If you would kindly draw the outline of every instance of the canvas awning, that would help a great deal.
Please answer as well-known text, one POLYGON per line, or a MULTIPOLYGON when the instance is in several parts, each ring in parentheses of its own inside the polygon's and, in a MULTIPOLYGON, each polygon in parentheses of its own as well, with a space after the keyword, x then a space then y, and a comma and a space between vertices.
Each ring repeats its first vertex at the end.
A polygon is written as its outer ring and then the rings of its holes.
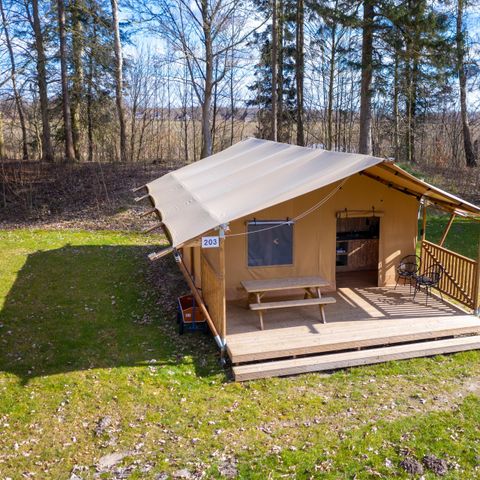
POLYGON ((337 182, 359 172, 364 172, 394 188, 398 187, 406 193, 431 197, 450 209, 469 214, 480 215, 479 208, 417 179, 393 164, 376 157, 352 153, 333 152, 250 138, 209 157, 174 171, 146 185, 152 203, 158 212, 170 238, 173 247, 178 247, 208 231, 226 223, 337 182))

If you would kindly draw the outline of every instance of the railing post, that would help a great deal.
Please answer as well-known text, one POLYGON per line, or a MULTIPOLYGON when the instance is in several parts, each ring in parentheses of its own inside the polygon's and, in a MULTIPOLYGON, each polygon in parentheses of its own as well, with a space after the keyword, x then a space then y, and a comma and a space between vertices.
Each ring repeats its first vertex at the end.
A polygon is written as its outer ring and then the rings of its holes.
POLYGON ((476 280, 475 284, 474 301, 474 310, 475 314, 480 316, 480 238, 479 236, 478 245, 478 250, 476 268, 476 280))

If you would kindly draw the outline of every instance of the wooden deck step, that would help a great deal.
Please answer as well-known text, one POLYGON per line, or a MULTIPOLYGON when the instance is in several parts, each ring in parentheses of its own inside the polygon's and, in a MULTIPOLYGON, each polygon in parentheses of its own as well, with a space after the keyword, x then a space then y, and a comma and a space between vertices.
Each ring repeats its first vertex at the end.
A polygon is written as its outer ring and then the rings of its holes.
POLYGON ((243 381, 278 376, 294 375, 303 373, 323 371, 370 364, 380 363, 388 361, 430 356, 476 349, 480 349, 480 336, 476 336, 454 338, 392 346, 340 353, 318 355, 300 358, 243 365, 233 367, 233 373, 235 381, 243 381))
POLYGON ((338 322, 291 328, 274 328, 260 332, 251 332, 227 336, 227 351, 233 364, 308 355, 370 347, 379 347, 403 343, 438 339, 463 335, 471 335, 480 334, 480 319, 471 315, 399 319, 391 320, 377 320, 338 322))
POLYGON ((336 303, 336 299, 332 297, 324 297, 320 298, 312 298, 302 299, 288 300, 257 303, 250 304, 249 306, 251 310, 265 310, 286 308, 293 307, 301 307, 313 305, 321 305, 332 304, 336 303))

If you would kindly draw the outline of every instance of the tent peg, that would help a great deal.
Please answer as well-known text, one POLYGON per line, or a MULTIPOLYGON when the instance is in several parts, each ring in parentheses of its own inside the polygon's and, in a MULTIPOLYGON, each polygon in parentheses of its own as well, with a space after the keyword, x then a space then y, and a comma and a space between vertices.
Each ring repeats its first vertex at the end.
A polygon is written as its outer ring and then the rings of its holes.
POLYGON ((145 195, 140 197, 136 197, 134 200, 136 201, 134 202, 139 202, 150 197, 149 196, 148 194, 145 195))
POLYGON ((149 260, 151 261, 155 261, 173 252, 174 250, 174 248, 173 247, 169 247, 159 252, 153 252, 148 255, 149 260))
POLYGON ((147 185, 144 185, 131 189, 132 194, 133 193, 135 193, 147 187, 145 186, 147 185))

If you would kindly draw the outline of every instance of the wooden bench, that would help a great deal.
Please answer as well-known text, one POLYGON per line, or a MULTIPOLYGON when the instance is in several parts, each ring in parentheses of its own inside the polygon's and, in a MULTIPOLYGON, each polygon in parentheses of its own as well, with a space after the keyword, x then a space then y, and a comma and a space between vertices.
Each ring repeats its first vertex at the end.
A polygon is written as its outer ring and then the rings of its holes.
POLYGON ((336 299, 332 297, 323 297, 319 298, 311 298, 291 300, 275 301, 250 304, 249 307, 252 311, 258 311, 262 331, 263 329, 263 311, 267 310, 288 308, 293 307, 299 307, 317 305, 319 305, 323 323, 326 323, 324 308, 324 305, 336 303, 336 299))

